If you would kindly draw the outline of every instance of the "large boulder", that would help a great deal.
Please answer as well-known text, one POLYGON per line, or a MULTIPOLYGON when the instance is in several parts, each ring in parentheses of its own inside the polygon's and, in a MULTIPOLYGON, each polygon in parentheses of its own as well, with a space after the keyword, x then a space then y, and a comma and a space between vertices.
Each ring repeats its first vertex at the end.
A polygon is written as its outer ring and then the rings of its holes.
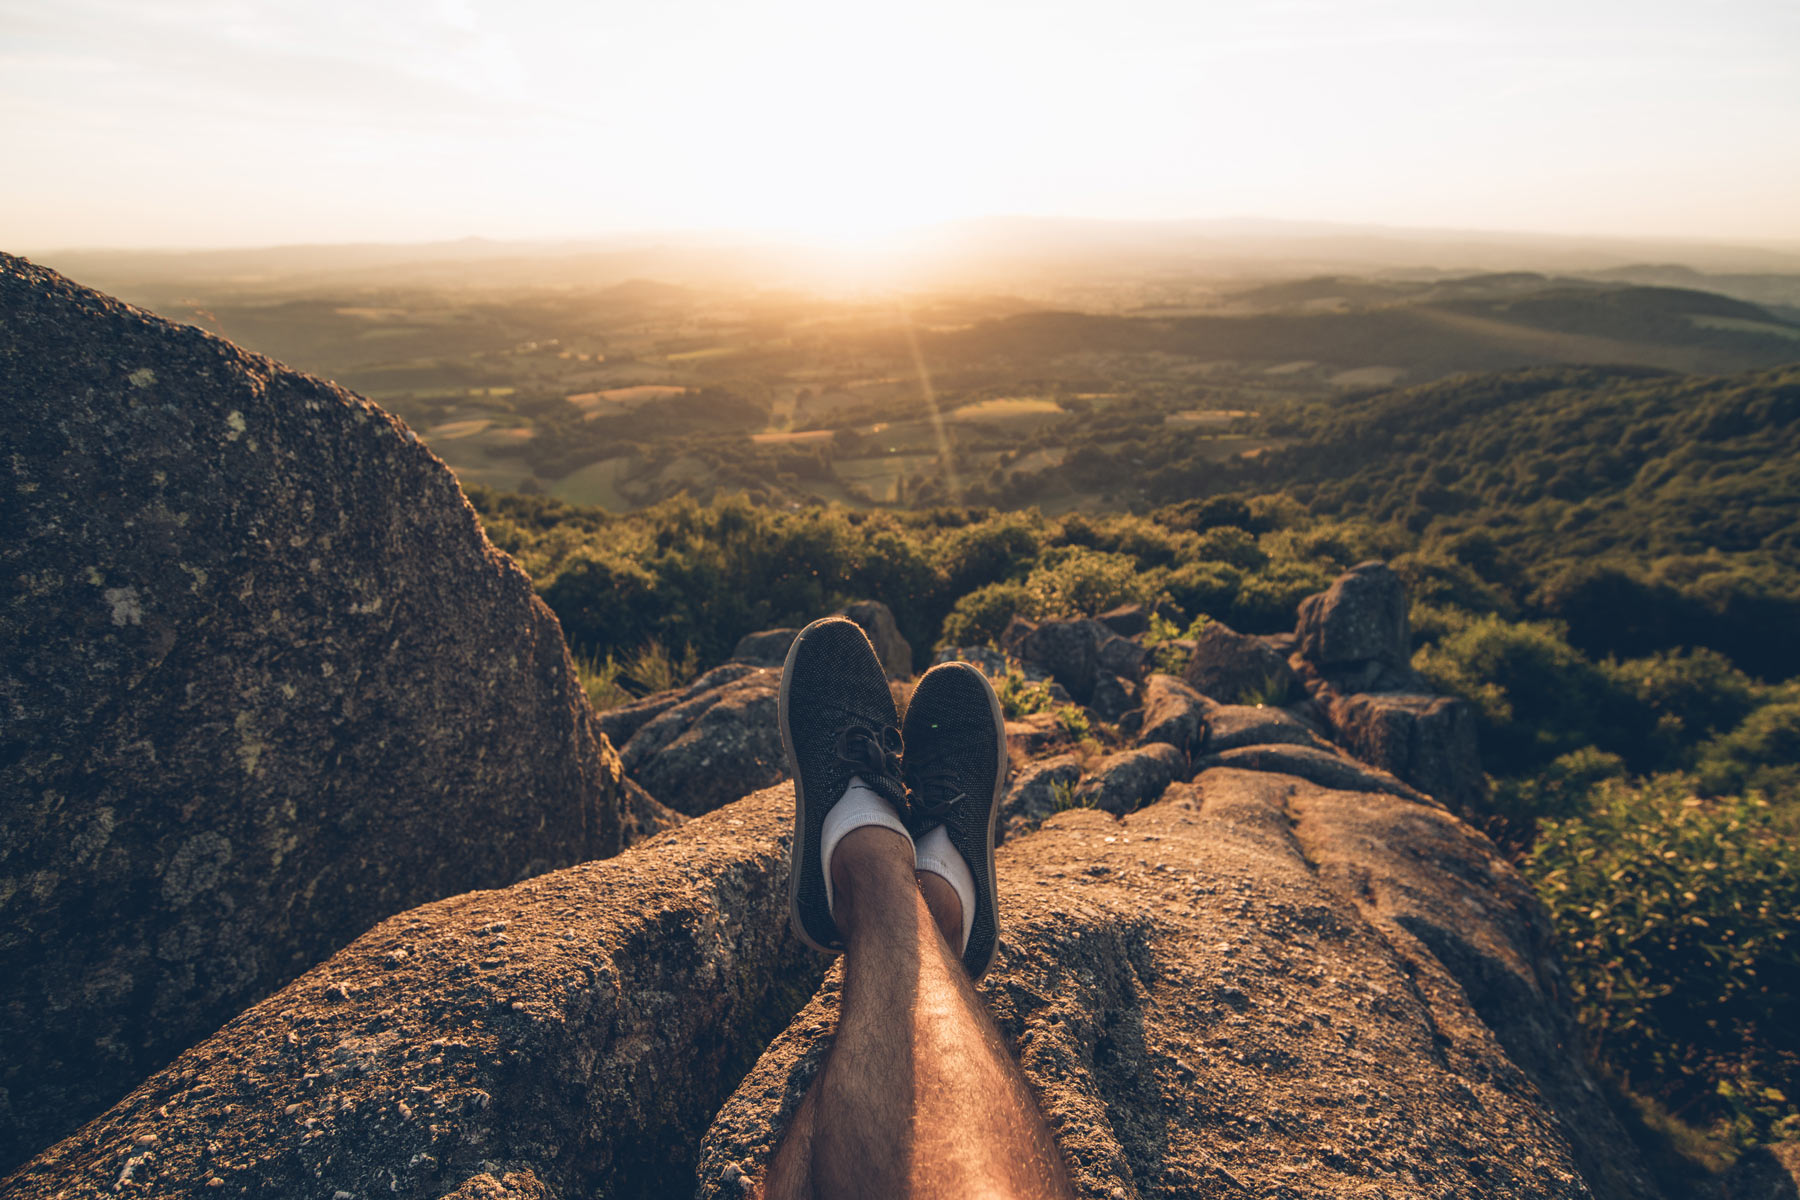
POLYGON ((913 650, 899 630, 892 612, 883 602, 869 600, 852 603, 841 610, 843 614, 863 629, 890 679, 903 680, 913 676, 913 650))
POLYGON ((0 255, 0 574, 8 589, 0 607, 0 726, 0 1170, 76 1127, 191 1043, 389 915, 422 902, 615 852, 621 843, 617 759, 596 729, 554 618, 519 567, 490 546, 450 472, 397 420, 349 392, 90 291, 17 258, 0 255))
POLYGON ((1285 654, 1260 637, 1238 633, 1221 622, 1209 621, 1203 625, 1195 639, 1195 648, 1183 675, 1184 682, 1194 690, 1220 704, 1238 704, 1253 696, 1263 697, 1265 702, 1282 703, 1295 688, 1296 678, 1285 654))
POLYGON ((1407 596, 1401 578, 1382 561, 1362 562, 1338 578, 1327 591, 1307 598, 1300 607, 1296 632, 1298 653, 1326 670, 1373 662, 1401 669, 1408 667, 1411 654, 1407 596))
POLYGON ((1328 713, 1337 741, 1360 759, 1387 770, 1408 783, 1468 812, 1484 803, 1488 788, 1479 758, 1474 710, 1462 699, 1412 692, 1342 694, 1331 699, 1328 713))
MULTIPOLYGON (((1528 886, 1492 845, 1443 810, 1390 794, 1343 793, 1282 774, 1213 769, 1122 821, 1092 810, 1065 811, 997 855, 1004 920, 998 961, 979 988, 1037 1095, 1082 1197, 1298 1196, 1648 1198, 1659 1192, 1583 1064, 1549 944, 1549 928, 1528 886)), ((701 1145, 699 1196, 709 1200, 750 1195, 830 1044, 841 994, 831 977, 742 1081, 701 1145)))
POLYGON ((1015 617, 1003 632, 999 641, 1006 654, 1045 670, 1079 702, 1088 703, 1102 674, 1110 673, 1133 683, 1143 677, 1150 653, 1138 643, 1118 635, 1094 619, 1050 620, 1038 623, 1015 617))
POLYGON ((825 963, 788 933, 786 853, 794 796, 786 786, 745 799, 606 861, 582 864, 499 891, 470 892, 395 916, 180 1057, 93 1123, 41 1155, 0 1186, 9 1200, 129 1196, 376 1197, 664 1197, 690 1194, 698 1140, 736 1079, 819 983, 825 963))
POLYGON ((800 631, 795 628, 778 628, 748 634, 739 640, 730 657, 731 661, 769 667, 782 667, 790 648, 800 631))
POLYGON ((670 809, 689 815, 705 813, 781 780, 787 772, 778 719, 780 670, 759 667, 713 688, 692 689, 636 730, 619 751, 627 775, 670 809))

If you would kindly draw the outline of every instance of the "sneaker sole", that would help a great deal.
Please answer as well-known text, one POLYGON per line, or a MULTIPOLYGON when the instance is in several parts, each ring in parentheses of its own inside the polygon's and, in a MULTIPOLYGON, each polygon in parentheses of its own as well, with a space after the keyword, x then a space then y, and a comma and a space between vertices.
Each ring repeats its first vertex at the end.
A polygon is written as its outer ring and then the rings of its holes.
POLYGON ((987 893, 994 905, 994 942, 979 970, 970 971, 971 982, 978 982, 990 969, 998 951, 1001 927, 997 885, 995 854, 995 833, 998 815, 1001 810, 1009 767, 1009 750, 1005 734, 1005 719, 997 693, 986 673, 970 664, 968 669, 980 678, 988 700, 998 744, 997 768, 987 825, 986 842, 987 893))

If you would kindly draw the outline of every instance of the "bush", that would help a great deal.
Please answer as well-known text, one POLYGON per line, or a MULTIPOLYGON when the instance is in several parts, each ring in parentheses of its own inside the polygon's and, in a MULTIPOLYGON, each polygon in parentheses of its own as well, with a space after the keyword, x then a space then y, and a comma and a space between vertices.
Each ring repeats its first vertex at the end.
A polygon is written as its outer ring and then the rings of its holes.
POLYGON ((1056 705, 1047 682, 1028 680, 1020 664, 1008 659, 1006 673, 992 681, 1001 704, 1003 715, 1008 719, 1015 719, 1051 709, 1056 705))
MULTIPOLYGON (((1737 726, 1754 708, 1758 699, 1758 686, 1717 651, 1702 649, 1683 652, 1669 652, 1602 666, 1615 688, 1644 707, 1645 743, 1628 748, 1628 756, 1639 771, 1688 768, 1696 745, 1702 739, 1737 726)), ((1725 790, 1743 790, 1741 782, 1725 790)))
POLYGON ((1627 709, 1606 673, 1568 645, 1555 625, 1533 622, 1509 622, 1489 614, 1415 652, 1413 665, 1437 690, 1462 697, 1475 706, 1484 761, 1493 774, 1516 776, 1537 771, 1558 757, 1591 744, 1610 750, 1624 740, 1619 731, 1627 709))
POLYGON ((1767 705, 1750 714, 1737 729, 1702 744, 1697 754, 1697 768, 1703 788, 1710 793, 1719 794, 1754 789, 1780 801, 1800 803, 1800 700, 1767 705))
POLYGON ((994 644, 1012 616, 1030 612, 1035 601, 1026 586, 1020 583, 996 583, 980 588, 958 599, 944 620, 938 644, 945 646, 974 646, 994 644))
POLYGON ((1024 585, 1030 600, 1029 615, 1035 618, 1089 616, 1123 603, 1148 601, 1146 581, 1133 558, 1120 554, 1077 547, 1048 552, 1043 563, 1031 572, 1024 585))
POLYGON ((1544 824, 1525 866, 1560 931, 1575 1002, 1593 1053, 1605 1060, 1631 1089, 1719 1129, 1741 1143, 1769 1138, 1783 1127, 1800 1133, 1800 1113, 1782 1089, 1800 1075, 1800 943, 1800 851, 1767 801, 1754 794, 1701 800, 1684 776, 1662 776, 1638 787, 1612 780, 1595 789, 1589 813, 1544 824))

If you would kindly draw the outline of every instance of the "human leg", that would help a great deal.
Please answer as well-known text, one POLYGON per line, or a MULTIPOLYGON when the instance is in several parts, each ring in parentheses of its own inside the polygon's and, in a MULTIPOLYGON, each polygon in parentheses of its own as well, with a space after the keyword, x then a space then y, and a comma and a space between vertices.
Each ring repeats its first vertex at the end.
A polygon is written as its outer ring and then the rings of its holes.
POLYGON ((914 875, 906 841, 885 830, 863 828, 843 838, 832 860, 837 921, 846 941, 843 994, 834 1046, 770 1165, 765 1188, 770 1200, 798 1197, 1062 1197, 1070 1194, 1063 1162, 1017 1066, 940 929, 947 924, 961 934, 960 912, 929 903, 914 875))
MULTIPOLYGON (((845 951, 843 991, 834 1046, 772 1160, 765 1181, 767 1197, 936 1196, 1058 1197, 1070 1195, 1065 1168, 1026 1084, 971 983, 992 963, 998 935, 992 852, 994 816, 1006 771, 1003 717, 986 677, 966 664, 944 664, 929 671, 914 693, 906 718, 905 810, 912 831, 926 836, 916 849, 909 833, 871 825, 840 832, 849 807, 823 820, 838 831, 815 834, 818 795, 838 795, 839 775, 830 755, 796 753, 794 747, 824 746, 824 729, 809 734, 798 697, 803 683, 822 697, 842 695, 859 686, 841 666, 858 654, 801 656, 798 641, 784 677, 783 723, 797 787, 795 926, 811 944, 845 951), (836 672, 807 671, 807 662, 832 662, 836 672), (828 870, 829 886, 814 878, 828 870)), ((844 631, 823 628, 808 645, 825 646, 844 631)), ((882 765, 864 755, 855 764, 864 775, 882 765)))

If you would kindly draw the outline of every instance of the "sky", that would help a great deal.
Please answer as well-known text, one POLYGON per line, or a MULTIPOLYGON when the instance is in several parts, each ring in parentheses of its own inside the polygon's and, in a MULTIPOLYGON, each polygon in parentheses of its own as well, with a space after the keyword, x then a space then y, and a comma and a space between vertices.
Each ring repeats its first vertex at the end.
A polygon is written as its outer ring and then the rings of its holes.
POLYGON ((938 221, 1003 214, 1132 219, 1255 217, 1423 227, 1760 241, 1800 241, 1800 4, 1790 0, 1084 0, 920 0, 904 5, 805 0, 0 0, 0 249, 234 246, 316 242, 582 237, 634 230, 744 230, 847 244, 938 221))

